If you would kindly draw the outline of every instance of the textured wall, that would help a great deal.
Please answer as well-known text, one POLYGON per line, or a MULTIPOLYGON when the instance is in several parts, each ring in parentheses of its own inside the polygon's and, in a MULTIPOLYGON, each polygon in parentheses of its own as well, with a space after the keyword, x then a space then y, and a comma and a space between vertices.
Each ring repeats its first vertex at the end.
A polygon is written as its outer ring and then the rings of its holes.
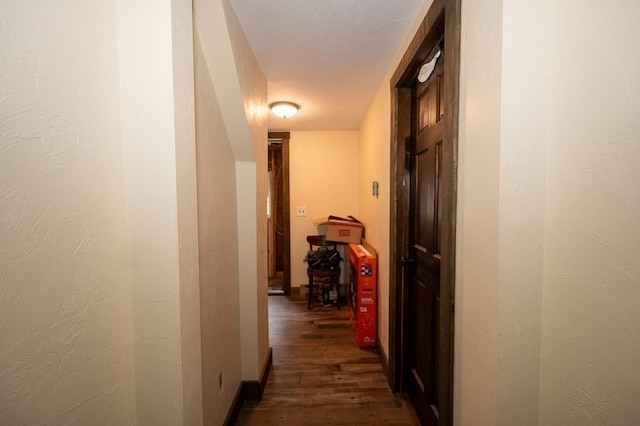
POLYGON ((640 18, 640 6, 629 0, 611 4, 505 2, 463 1, 463 27, 458 238, 458 277, 457 286, 454 413, 457 424, 637 424, 640 420, 636 405, 640 379, 636 369, 640 326, 639 267, 634 255, 640 251, 636 219, 640 207, 635 186, 639 180, 638 113, 640 57, 635 52, 639 37, 635 29, 640 18), (598 60, 601 51, 607 59, 598 60))
POLYGON ((640 228, 637 224, 640 211, 638 184, 640 180, 640 57, 638 50, 640 39, 640 4, 632 0, 620 0, 612 3, 567 1, 554 3, 552 93, 550 113, 552 138, 549 151, 543 315, 540 424, 640 425, 638 398, 640 394, 640 370, 638 364, 640 349, 640 228))
POLYGON ((358 131, 311 131, 307 132, 290 132, 290 189, 291 263, 291 287, 297 287, 308 282, 306 271, 306 264, 303 260, 308 250, 306 235, 318 234, 318 228, 313 223, 315 219, 325 218, 329 215, 352 215, 358 218, 358 172, 359 168, 358 151, 358 131), (296 206, 306 206, 307 217, 297 217, 296 206))
MULTIPOLYGON (((167 424, 200 424, 203 415, 202 393, 207 394, 206 424, 221 424, 240 383, 238 269, 235 160, 259 153, 254 168, 266 168, 266 82, 246 52, 241 68, 253 76, 247 84, 258 108, 251 108, 236 89, 237 114, 224 122, 201 49, 198 80, 201 143, 197 158, 195 144, 192 18, 191 2, 182 0, 155 2, 142 0, 107 3, 64 1, 51 6, 46 2, 3 6, 2 41, 2 142, 0 204, 2 279, 0 293, 2 344, 0 351, 0 424, 136 424, 167 424), (218 374, 222 371, 225 384, 221 393, 218 387, 218 374), (203 183, 196 189, 196 165, 203 183), (238 136, 232 145, 227 134, 238 136)), ((258 353, 265 360, 268 349, 266 286, 258 286, 262 268, 266 278, 266 252, 256 235, 267 221, 256 217, 264 207, 259 195, 267 189, 253 172, 253 189, 241 192, 256 210, 251 219, 254 229, 248 267, 256 277, 252 282, 256 329, 247 353, 258 353)), ((235 87, 224 72, 217 79, 218 87, 235 87)), ((232 53, 228 35, 219 39, 225 55, 232 53)), ((225 19, 221 2, 212 19, 225 19)), ((224 69, 236 71, 233 61, 224 69)), ((256 361, 255 372, 263 365, 256 361)))
POLYGON ((228 2, 224 0, 219 2, 199 1, 194 2, 195 20, 202 45, 202 50, 219 104, 224 106, 220 110, 228 140, 240 173, 236 178, 236 200, 244 209, 238 208, 238 241, 239 261, 243 262, 239 270, 239 284, 242 295, 240 302, 247 314, 241 317, 242 380, 257 380, 268 350, 268 339, 266 263, 266 190, 266 182, 258 182, 260 175, 266 180, 266 80, 259 68, 228 2), (258 217, 261 211, 265 212, 263 217, 258 217), (264 276, 264 282, 259 281, 264 276))
MULTIPOLYGON (((180 252, 192 248, 180 246, 178 200, 178 193, 184 191, 177 175, 177 162, 185 159, 177 157, 177 113, 174 90, 182 84, 178 72, 174 75, 174 62, 171 1, 156 2, 152 5, 148 0, 126 1, 118 2, 121 82, 122 88, 122 117, 125 153, 125 168, 131 266, 137 416, 139 424, 180 424, 189 414, 183 407, 182 332, 192 333, 182 325, 180 252), (154 14, 147 14, 152 6, 154 14)), ((189 349, 199 351, 199 346, 189 349)))
POLYGON ((239 316, 237 226, 235 194, 235 161, 225 132, 219 105, 204 58, 197 31, 195 56, 197 145, 198 203, 199 250, 200 260, 200 299, 201 305, 203 394, 204 406, 204 425, 222 424, 240 383, 240 335, 239 316), (223 375, 223 389, 219 387, 219 373, 223 375))
POLYGON ((457 239, 454 362, 454 420, 456 425, 477 424, 487 425, 496 424, 497 352, 497 294, 499 286, 498 231, 500 152, 501 22, 501 0, 486 1, 468 1, 462 3, 462 41, 461 64, 457 239))
POLYGON ((132 334, 119 93, 115 1, 34 1, 3 3, 1 8, 0 53, 0 221, 0 424, 135 424, 132 354, 132 334))
POLYGON ((199 263, 199 234, 197 192, 194 67, 194 31, 192 17, 192 0, 171 0, 171 22, 173 65, 173 88, 175 139, 175 154, 177 198, 177 211, 179 279, 180 325, 181 334, 180 338, 181 354, 183 423, 191 425, 201 424, 203 420, 203 396, 201 346, 201 317, 199 263))
POLYGON ((268 183, 267 166, 268 111, 267 98, 267 81, 259 66, 243 31, 228 0, 224 0, 223 4, 236 69, 243 109, 241 117, 250 137, 249 144, 252 154, 252 163, 238 157, 237 174, 238 178, 237 185, 239 208, 239 236, 241 265, 240 269, 241 283, 245 297, 241 298, 242 309, 245 314, 241 317, 242 329, 242 380, 258 380, 267 359, 269 346, 268 315, 267 238, 267 227, 266 204, 268 183))
POLYGON ((498 358, 497 424, 505 425, 524 424, 538 425, 538 407, 541 329, 541 315, 546 195, 547 152, 549 141, 549 117, 551 56, 550 45, 552 33, 550 29, 552 1, 520 1, 503 3, 502 54, 500 181, 500 230, 499 243, 500 281, 497 299, 499 308, 497 312, 498 358))

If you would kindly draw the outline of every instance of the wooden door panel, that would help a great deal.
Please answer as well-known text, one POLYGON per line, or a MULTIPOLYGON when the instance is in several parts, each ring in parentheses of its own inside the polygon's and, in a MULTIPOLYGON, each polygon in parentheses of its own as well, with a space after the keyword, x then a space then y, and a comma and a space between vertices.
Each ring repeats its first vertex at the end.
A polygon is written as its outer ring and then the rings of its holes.
POLYGON ((426 85, 422 90, 419 96, 418 114, 417 118, 418 122, 418 130, 421 131, 428 127, 432 121, 432 117, 430 115, 430 103, 431 99, 430 94, 431 85, 426 85))
POLYGON ((443 127, 441 117, 440 72, 436 72, 424 83, 415 83, 413 92, 414 96, 413 143, 411 147, 410 188, 410 218, 409 253, 414 262, 408 283, 411 300, 408 319, 410 348, 409 367, 406 373, 409 386, 408 393, 417 414, 423 424, 438 425, 438 385, 439 367, 438 362, 440 278, 441 194, 440 176, 442 164, 443 127))
POLYGON ((435 144, 435 174, 436 172, 435 181, 434 201, 435 205, 435 222, 434 226, 435 228, 434 245, 433 249, 434 255, 440 261, 441 257, 442 243, 442 214, 443 210, 442 201, 442 187, 441 182, 442 162, 442 139, 435 144))
MULTIPOLYGON (((426 218, 429 214, 429 197, 427 191, 416 191, 413 213, 415 218, 414 223, 414 239, 413 237, 414 246, 418 246, 428 251, 429 244, 433 236, 432 231, 427 223, 426 218)), ((414 185, 426 189, 429 184, 429 165, 430 161, 429 150, 426 149, 416 153, 415 157, 414 180, 414 185)))
POLYGON ((432 317, 431 313, 436 312, 439 307, 439 299, 438 295, 439 279, 429 274, 422 274, 422 279, 416 279, 410 295, 415 313, 409 325, 411 329, 411 339, 413 343, 411 350, 411 368, 409 380, 409 393, 411 397, 412 403, 424 424, 433 425, 438 425, 438 321, 432 317))

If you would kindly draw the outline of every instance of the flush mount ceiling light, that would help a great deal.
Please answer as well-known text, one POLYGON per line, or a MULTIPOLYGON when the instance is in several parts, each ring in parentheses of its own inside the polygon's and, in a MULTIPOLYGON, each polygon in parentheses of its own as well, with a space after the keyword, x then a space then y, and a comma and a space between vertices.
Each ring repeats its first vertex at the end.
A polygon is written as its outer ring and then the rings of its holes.
POLYGON ((291 102, 275 102, 270 105, 271 111, 277 116, 281 118, 287 118, 292 116, 296 114, 300 106, 291 102))

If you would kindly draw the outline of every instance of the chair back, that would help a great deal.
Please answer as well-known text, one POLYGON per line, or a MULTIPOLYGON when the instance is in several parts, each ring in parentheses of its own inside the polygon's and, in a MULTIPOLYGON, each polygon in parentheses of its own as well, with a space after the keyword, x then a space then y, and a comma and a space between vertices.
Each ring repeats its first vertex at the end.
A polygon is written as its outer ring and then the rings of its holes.
POLYGON ((306 237, 309 247, 309 251, 318 250, 337 250, 337 244, 333 242, 327 242, 325 235, 310 235, 306 237))

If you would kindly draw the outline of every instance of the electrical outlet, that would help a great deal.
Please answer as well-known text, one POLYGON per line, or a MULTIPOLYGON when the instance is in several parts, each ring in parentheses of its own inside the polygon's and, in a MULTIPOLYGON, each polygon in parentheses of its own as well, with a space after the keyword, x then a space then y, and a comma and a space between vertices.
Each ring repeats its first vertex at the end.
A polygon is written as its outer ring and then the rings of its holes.
POLYGON ((297 206, 297 216, 299 217, 303 217, 307 216, 306 210, 306 206, 297 206))

